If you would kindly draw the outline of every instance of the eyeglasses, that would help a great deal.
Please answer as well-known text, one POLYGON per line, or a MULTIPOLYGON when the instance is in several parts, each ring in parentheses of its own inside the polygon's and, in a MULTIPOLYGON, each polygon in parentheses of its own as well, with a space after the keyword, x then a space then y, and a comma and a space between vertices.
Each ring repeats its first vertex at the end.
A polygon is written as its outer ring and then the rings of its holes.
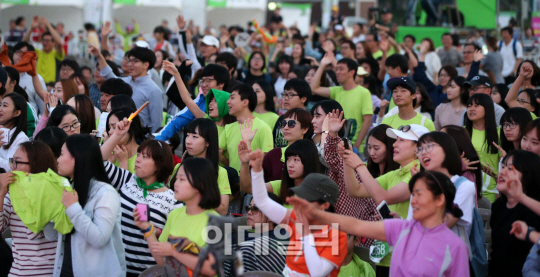
POLYGON ((287 99, 289 99, 296 96, 299 96, 299 94, 291 94, 283 93, 281 94, 282 98, 287 99))
POLYGON ((66 132, 67 132, 71 130, 72 128, 75 129, 79 128, 81 124, 81 121, 80 120, 70 125, 64 126, 61 128, 66 132))
POLYGON ((205 85, 209 85, 211 82, 215 80, 216 79, 203 79, 199 80, 199 86, 205 85))
POLYGON ((293 120, 283 120, 279 123, 281 124, 281 128, 285 128, 285 126, 288 126, 290 128, 294 128, 296 125, 297 121, 293 120))
POLYGON ((245 207, 246 213, 252 212, 250 213, 255 214, 259 212, 260 211, 259 208, 253 205, 254 206, 249 206, 249 205, 245 207))
POLYGON ((17 168, 18 166, 18 164, 25 164, 29 165, 29 162, 25 162, 19 161, 14 160, 14 158, 9 158, 9 162, 10 166, 14 166, 12 167, 17 168))
POLYGON ((519 104, 523 105, 527 103, 528 104, 532 103, 523 99, 518 99, 516 100, 519 104))
POLYGON ((511 123, 507 122, 502 124, 501 125, 502 129, 515 129, 518 125, 518 123, 514 122, 511 123))
POLYGON ((485 89, 489 87, 485 86, 478 86, 476 87, 471 87, 467 90, 472 91, 477 91, 479 89, 485 89))
POLYGON ((126 58, 126 62, 128 63, 132 63, 132 64, 136 63, 141 62, 140 60, 136 59, 132 59, 126 58))
POLYGON ((432 152, 434 146, 438 146, 438 144, 434 143, 429 143, 422 147, 416 147, 418 148, 414 151, 417 156, 421 155, 419 154, 424 154, 432 152))
POLYGON ((68 67, 64 67, 60 69, 60 71, 65 72, 74 71, 72 68, 68 67))
POLYGON ((413 130, 412 130, 410 125, 403 125, 398 128, 398 131, 401 131, 405 133, 409 131, 411 131, 411 132, 418 140, 419 136, 416 134, 415 134, 413 130))

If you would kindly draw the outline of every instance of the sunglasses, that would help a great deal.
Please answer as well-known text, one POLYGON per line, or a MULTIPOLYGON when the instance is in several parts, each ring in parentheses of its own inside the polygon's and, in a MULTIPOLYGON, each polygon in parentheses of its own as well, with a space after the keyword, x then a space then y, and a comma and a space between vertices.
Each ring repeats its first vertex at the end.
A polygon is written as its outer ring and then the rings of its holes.
POLYGON ((259 212, 260 211, 258 207, 254 206, 247 206, 245 207, 246 213, 247 213, 251 211, 251 213, 255 214, 259 212))
POLYGON ((417 138, 419 138, 419 136, 415 134, 412 130, 410 125, 403 125, 398 128, 398 131, 401 131, 405 133, 409 131, 411 131, 412 134, 417 138))
POLYGON ((281 128, 285 128, 283 127, 288 126, 290 128, 294 128, 296 125, 297 121, 293 120, 287 120, 289 121, 283 120, 281 122, 281 128))

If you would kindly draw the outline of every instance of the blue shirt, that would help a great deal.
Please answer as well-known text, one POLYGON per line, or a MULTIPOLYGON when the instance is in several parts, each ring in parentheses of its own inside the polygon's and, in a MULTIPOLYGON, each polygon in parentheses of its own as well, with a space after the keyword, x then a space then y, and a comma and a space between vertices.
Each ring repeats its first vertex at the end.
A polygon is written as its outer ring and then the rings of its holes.
MULTIPOLYGON (((194 115, 189 110, 186 106, 185 108, 178 112, 168 124, 166 125, 155 139, 158 140, 165 141, 169 139, 189 123, 195 119, 194 115)), ((198 107, 204 112, 206 112, 206 102, 204 94, 199 94, 194 100, 198 107)))
POLYGON ((134 81, 131 76, 125 77, 118 77, 113 73, 111 68, 108 65, 101 70, 101 74, 105 79, 116 78, 121 79, 132 87, 133 91, 133 95, 132 98, 137 108, 141 107, 147 100, 149 103, 148 107, 144 109, 138 114, 143 125, 151 128, 153 132, 162 127, 163 113, 163 107, 162 92, 158 86, 154 82, 149 75, 139 77, 134 81))
POLYGON ((101 109, 100 101, 101 93, 100 88, 96 85, 98 84, 91 84, 89 87, 89 96, 93 103, 96 108, 101 109))

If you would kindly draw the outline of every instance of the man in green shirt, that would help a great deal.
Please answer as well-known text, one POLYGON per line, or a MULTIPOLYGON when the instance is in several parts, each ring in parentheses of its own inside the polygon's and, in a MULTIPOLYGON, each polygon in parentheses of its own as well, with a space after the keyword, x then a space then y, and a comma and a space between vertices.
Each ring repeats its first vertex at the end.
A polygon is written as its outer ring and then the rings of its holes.
POLYGON ((55 82, 57 73, 56 60, 62 61, 65 54, 63 48, 62 39, 58 33, 47 20, 47 18, 35 16, 31 24, 31 28, 25 34, 22 41, 29 42, 31 33, 41 25, 46 27, 46 32, 42 34, 41 41, 43 47, 42 50, 34 49, 38 56, 37 65, 37 73, 43 77, 45 83, 55 82))
POLYGON ((356 84, 354 80, 358 69, 358 65, 354 60, 347 58, 342 59, 337 62, 335 69, 337 80, 341 85, 336 87, 320 87, 320 79, 327 65, 331 64, 334 58, 333 56, 326 54, 321 61, 318 69, 310 84, 313 94, 333 99, 340 103, 343 108, 345 118, 353 120, 351 133, 352 137, 351 140, 357 149, 363 149, 363 142, 368 131, 371 125, 371 121, 373 113, 373 106, 371 98, 371 93, 365 88, 356 84))
POLYGON ((257 97, 251 86, 243 84, 236 87, 231 94, 227 102, 229 109, 229 114, 235 116, 238 122, 234 122, 226 125, 224 131, 219 137, 220 157, 220 161, 224 164, 236 169, 238 171, 240 171, 241 163, 238 153, 238 146, 241 140, 245 140, 250 145, 252 150, 260 149, 265 153, 270 151, 273 147, 272 131, 268 125, 261 120, 254 117, 253 115, 257 102, 257 97), (245 124, 251 127, 248 132, 241 131, 240 124, 245 124), (228 152, 229 158, 225 156, 228 152))
POLYGON ((391 78, 387 83, 388 88, 393 92, 392 96, 394 101, 398 107, 398 114, 385 118, 382 122, 382 124, 386 124, 396 129, 403 125, 417 124, 425 127, 430 131, 435 131, 435 127, 432 121, 418 113, 414 110, 414 106, 416 103, 416 84, 411 77, 397 77, 395 78, 391 78))

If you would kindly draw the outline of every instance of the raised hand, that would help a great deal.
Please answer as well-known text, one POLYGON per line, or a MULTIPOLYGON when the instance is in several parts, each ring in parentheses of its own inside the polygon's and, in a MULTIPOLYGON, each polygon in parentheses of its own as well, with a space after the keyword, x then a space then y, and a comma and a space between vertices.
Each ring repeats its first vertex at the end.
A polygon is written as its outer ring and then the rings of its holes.
POLYGON ((111 27, 111 23, 110 21, 106 21, 102 26, 101 33, 103 38, 107 38, 110 34, 112 32, 111 27))
POLYGON ((527 78, 528 78, 532 77, 533 71, 533 69, 531 65, 527 63, 523 63, 523 64, 520 71, 520 75, 522 75, 527 78))
POLYGON ((506 193, 507 197, 516 199, 518 202, 522 200, 523 194, 523 189, 521 181, 515 168, 515 167, 512 166, 511 168, 508 168, 507 173, 507 186, 506 193))
POLYGON ((253 120, 248 118, 244 122, 244 124, 240 124, 241 135, 242 139, 243 140, 249 143, 252 141, 258 129, 252 130, 253 126, 253 120))
POLYGON ((264 155, 264 153, 259 149, 253 152, 248 155, 250 162, 250 166, 251 166, 253 171, 258 172, 262 171, 262 163, 264 155))
POLYGON ((39 27, 39 18, 37 15, 33 17, 31 24, 31 29, 33 30, 39 27))
POLYGON ((295 214, 296 219, 295 226, 298 229, 296 229, 297 231, 300 226, 301 231, 302 229, 301 233, 297 233, 297 239, 301 239, 304 236, 311 234, 311 231, 309 227, 309 220, 305 214, 300 211, 296 211, 295 214))
POLYGON ((428 41, 422 41, 421 45, 420 46, 420 54, 424 55, 428 53, 429 51, 430 45, 428 41))
POLYGON ((176 19, 178 28, 181 30, 184 30, 186 25, 186 22, 183 16, 184 15, 179 15, 176 19))
POLYGON ((54 94, 50 94, 49 96, 48 94, 48 100, 49 106, 50 108, 54 108, 56 107, 58 103, 58 99, 54 94))
POLYGON ((501 146, 494 142, 493 141, 493 145, 501 152, 502 159, 503 158, 507 155, 507 153, 501 146))
POLYGON ((90 45, 88 45, 88 50, 86 51, 94 56, 94 57, 98 58, 101 54, 99 50, 99 49, 94 46, 90 45))
POLYGON ((286 201, 291 205, 295 206, 294 207, 295 214, 299 212, 300 213, 304 216, 309 219, 313 219, 313 215, 316 211, 314 207, 309 202, 304 199, 300 198, 296 196, 291 196, 293 197, 287 197, 286 201))
POLYGON ((510 234, 517 236, 515 237, 521 240, 525 240, 526 238, 526 234, 528 230, 528 226, 525 222, 521 221, 515 221, 512 225, 512 230, 511 228, 510 234))
MULTIPOLYGON (((163 67, 162 65, 163 70, 169 73, 173 76, 175 76, 180 73, 179 72, 177 68, 174 64, 174 63, 164 60, 163 61, 163 67)), ((187 67, 187 63, 186 61, 186 65, 187 67)))
POLYGON ((128 133, 131 123, 127 118, 125 118, 117 123, 116 124, 116 130, 115 135, 121 137, 128 133))
POLYGON ((324 67, 332 63, 335 58, 333 52, 327 52, 324 56, 320 63, 320 65, 324 67))
POLYGON ((471 167, 471 165, 480 163, 480 160, 474 161, 471 162, 466 156, 465 158, 465 152, 463 152, 461 156, 462 162, 466 169, 467 170, 475 170, 478 168, 476 167, 471 167))
POLYGON ((328 130, 331 135, 332 133, 332 136, 336 136, 337 134, 341 129, 346 120, 346 119, 343 118, 343 111, 341 111, 341 113, 337 110, 333 110, 333 112, 332 112, 327 115, 328 117, 328 130))
POLYGON ((251 152, 251 150, 247 143, 243 140, 241 140, 238 146, 238 151, 239 157, 242 163, 249 163, 250 159, 249 160, 249 155, 251 152))
POLYGON ((485 56, 482 50, 476 50, 474 54, 474 61, 477 62, 478 62, 485 58, 485 56))

